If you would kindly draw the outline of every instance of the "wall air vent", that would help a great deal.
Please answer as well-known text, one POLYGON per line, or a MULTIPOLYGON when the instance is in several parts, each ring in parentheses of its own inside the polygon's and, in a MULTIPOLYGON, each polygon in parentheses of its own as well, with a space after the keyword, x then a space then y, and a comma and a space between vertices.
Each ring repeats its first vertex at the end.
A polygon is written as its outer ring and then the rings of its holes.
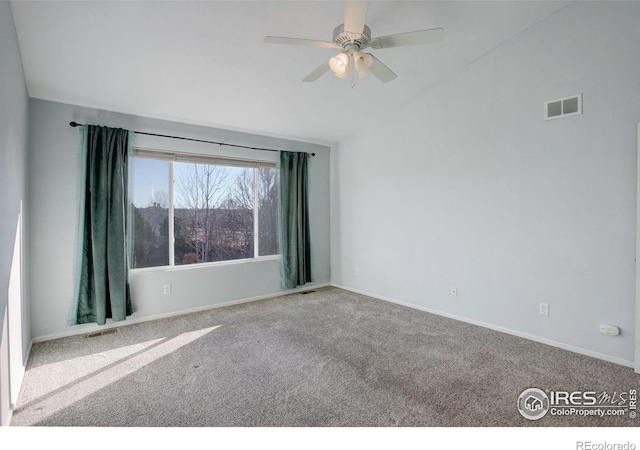
POLYGON ((554 119, 582 114, 582 94, 578 94, 572 96, 566 97, 545 102, 544 115, 545 120, 549 120, 554 119))

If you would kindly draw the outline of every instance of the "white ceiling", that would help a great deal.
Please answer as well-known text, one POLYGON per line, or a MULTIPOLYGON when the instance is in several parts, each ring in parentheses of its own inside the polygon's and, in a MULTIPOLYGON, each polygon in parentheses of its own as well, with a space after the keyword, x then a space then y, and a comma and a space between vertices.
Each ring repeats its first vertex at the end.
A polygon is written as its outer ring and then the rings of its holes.
POLYGON ((454 75, 470 62, 567 5, 568 1, 370 1, 366 23, 372 30, 372 37, 443 26, 447 34, 443 44, 374 50, 368 49, 399 75, 395 80, 385 84, 370 75, 357 81, 355 88, 328 72, 315 82, 306 84, 300 80, 337 51, 321 48, 263 43, 264 36, 273 35, 331 41, 333 29, 343 22, 343 1, 25 1, 11 2, 30 97, 150 117, 322 143, 336 143, 375 116, 389 113, 434 85, 454 75))

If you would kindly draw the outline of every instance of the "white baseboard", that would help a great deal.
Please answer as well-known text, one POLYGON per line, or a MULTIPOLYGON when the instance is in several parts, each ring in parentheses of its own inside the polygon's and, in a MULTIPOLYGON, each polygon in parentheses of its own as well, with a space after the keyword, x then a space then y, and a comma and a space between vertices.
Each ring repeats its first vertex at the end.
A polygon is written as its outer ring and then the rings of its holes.
POLYGON ((131 317, 124 321, 115 322, 108 320, 106 324, 101 326, 94 324, 78 325, 74 326, 68 331, 37 337, 32 339, 32 344, 67 337, 74 336, 116 328, 156 320, 209 310, 246 303, 278 297, 296 293, 304 292, 329 286, 329 283, 320 283, 318 284, 308 284, 295 289, 267 294, 253 297, 234 300, 220 303, 182 310, 140 318, 131 317))
POLYGON ((309 284, 299 288, 287 291, 283 291, 247 298, 235 300, 157 315, 136 319, 134 318, 119 322, 110 322, 101 326, 93 324, 85 326, 76 326, 70 331, 33 338, 30 344, 29 351, 34 343, 110 329, 155 320, 245 303, 277 297, 294 293, 298 293, 330 286, 415 309, 490 329, 573 352, 634 369, 634 362, 626 359, 620 358, 530 334, 507 328, 424 307, 410 303, 341 285, 337 283, 321 283, 319 284, 309 284))
POLYGON ((620 358, 552 340, 511 329, 479 321, 432 309, 386 297, 363 291, 335 283, 330 283, 331 286, 363 295, 415 309, 467 323, 511 335, 548 345, 569 351, 631 368, 634 368, 634 362, 626 359, 620 358))

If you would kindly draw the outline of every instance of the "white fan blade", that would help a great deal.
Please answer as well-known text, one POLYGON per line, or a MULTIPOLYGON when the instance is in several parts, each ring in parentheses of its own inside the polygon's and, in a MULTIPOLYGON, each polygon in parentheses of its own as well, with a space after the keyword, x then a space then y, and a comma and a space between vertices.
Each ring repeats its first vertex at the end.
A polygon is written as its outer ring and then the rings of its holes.
POLYGON ((445 32, 443 28, 434 28, 436 29, 431 29, 402 33, 396 34, 373 38, 369 46, 376 49, 426 44, 439 43, 444 42, 445 32))
POLYGON ((368 1, 345 1, 344 16, 344 31, 352 32, 356 34, 360 34, 364 31, 365 22, 368 6, 368 1))
POLYGON ((305 82, 311 82, 315 81, 326 72, 328 71, 330 67, 329 66, 327 62, 324 62, 323 64, 319 66, 302 80, 305 82))
POLYGON ((390 81, 396 78, 398 76, 394 72, 383 63, 377 58, 373 55, 369 54, 373 59, 370 69, 370 72, 374 74, 380 80, 385 83, 390 81))
POLYGON ((281 44, 302 45, 309 46, 325 48, 331 48, 342 49, 342 47, 333 42, 332 42, 304 39, 284 37, 270 36, 264 38, 264 43, 281 44))

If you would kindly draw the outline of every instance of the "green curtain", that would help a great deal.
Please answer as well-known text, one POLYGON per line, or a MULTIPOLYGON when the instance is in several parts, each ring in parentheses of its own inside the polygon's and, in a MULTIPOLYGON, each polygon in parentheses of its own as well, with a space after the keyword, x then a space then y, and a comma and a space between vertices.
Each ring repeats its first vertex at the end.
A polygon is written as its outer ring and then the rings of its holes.
POLYGON ((80 268, 75 309, 75 323, 90 323, 105 324, 107 317, 119 322, 134 312, 130 296, 128 273, 129 269, 128 218, 129 209, 128 194, 128 162, 131 150, 132 133, 126 130, 89 125, 83 126, 84 158, 85 164, 83 202, 80 213, 82 216, 80 234, 80 268))
POLYGON ((291 152, 281 151, 279 155, 279 175, 280 179, 279 202, 279 242, 281 258, 281 284, 283 289, 291 289, 312 281, 311 251, 309 227, 308 182, 308 166, 309 154, 300 152, 291 152))

